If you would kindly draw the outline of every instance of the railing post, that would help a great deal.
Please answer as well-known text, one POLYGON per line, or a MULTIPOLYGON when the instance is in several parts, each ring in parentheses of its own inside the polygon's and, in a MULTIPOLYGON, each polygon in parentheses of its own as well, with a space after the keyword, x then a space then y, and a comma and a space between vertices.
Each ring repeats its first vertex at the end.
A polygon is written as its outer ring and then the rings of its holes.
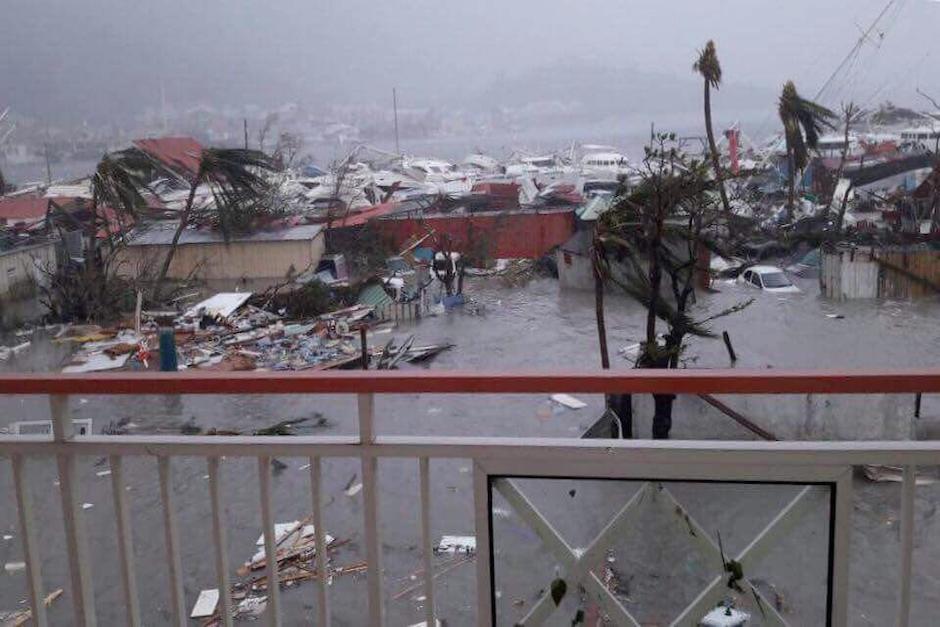
POLYGON ((40 566, 41 562, 33 526, 32 503, 30 492, 25 480, 24 468, 25 460, 21 455, 15 455, 11 458, 24 556, 27 566, 29 600, 32 614, 32 624, 38 627, 46 627, 48 623, 44 603, 43 586, 40 566))
POLYGON ((322 472, 321 459, 318 455, 309 458, 310 468, 311 486, 313 509, 313 520, 315 528, 316 550, 316 560, 318 596, 317 610, 318 620, 317 627, 326 627, 331 623, 329 603, 329 597, 327 589, 328 576, 328 567, 327 548, 325 538, 326 534, 322 514, 322 472))
POLYGON ((128 625, 132 627, 139 627, 141 623, 139 599, 134 564, 133 543, 129 511, 126 495, 122 456, 112 455, 109 460, 109 466, 111 473, 112 489, 118 535, 118 545, 126 607, 128 625))
POLYGON ((491 565, 490 558, 491 553, 490 542, 490 493, 487 474, 485 470, 478 461, 474 461, 474 501, 476 542, 477 554, 476 558, 477 578, 477 619, 476 624, 481 627, 493 627, 493 602, 491 592, 492 586, 490 569, 491 565))
POLYGON ((280 627, 281 621, 276 535, 275 521, 272 509, 271 486, 271 458, 266 456, 257 457, 262 516, 263 538, 266 563, 267 595, 267 609, 270 627, 280 627))
POLYGON ((831 599, 832 627, 847 627, 848 620, 849 557, 851 526, 852 500, 852 468, 848 467, 836 482, 835 488, 836 492, 832 524, 834 529, 833 538, 833 554, 831 599))
POLYGON ((430 484, 429 461, 428 457, 421 457, 419 461, 421 512, 421 519, 422 547, 425 576, 424 585, 426 626, 435 627, 435 609, 433 567, 433 543, 430 519, 430 484))
MULTIPOLYGON (((88 558, 86 537, 77 481, 76 459, 74 454, 66 452, 57 455, 57 463, 59 475, 59 484, 68 553, 75 627, 92 627, 96 625, 96 620, 90 563, 88 558)), ((74 436, 74 427, 68 411, 68 395, 49 395, 54 442, 70 442, 74 436)))
POLYGON ((382 580, 382 567, 381 544, 379 534, 379 517, 377 475, 378 460, 369 451, 375 439, 374 420, 374 394, 358 394, 358 404, 360 443, 363 449, 362 463, 366 549, 370 626, 381 627, 384 623, 384 604, 382 580))
POLYGON ((900 560, 898 613, 896 623, 896 627, 908 627, 910 618, 911 585, 914 529, 914 508, 916 481, 916 467, 908 465, 904 467, 901 499, 900 560))
POLYGON ((158 469, 161 497, 163 503, 164 527, 172 610, 171 614, 173 624, 183 627, 187 624, 187 616, 182 578, 182 570, 178 532, 172 486, 172 471, 169 457, 161 455, 158 459, 158 469))
POLYGON ((225 531, 223 519, 224 510, 222 504, 219 470, 220 464, 220 457, 210 457, 207 461, 212 514, 213 534, 216 556, 217 584, 219 588, 220 610, 222 624, 226 627, 233 627, 231 588, 228 571, 227 549, 225 539, 225 531))

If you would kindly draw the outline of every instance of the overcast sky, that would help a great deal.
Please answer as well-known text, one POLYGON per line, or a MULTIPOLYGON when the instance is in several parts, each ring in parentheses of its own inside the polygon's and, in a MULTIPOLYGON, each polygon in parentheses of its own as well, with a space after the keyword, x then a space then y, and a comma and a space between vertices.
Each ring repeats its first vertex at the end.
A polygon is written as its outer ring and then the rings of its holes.
MULTIPOLYGON (((399 86, 411 104, 452 99, 504 76, 575 59, 616 67, 631 67, 687 78, 696 51, 710 37, 716 41, 726 81, 778 89, 783 81, 792 77, 805 95, 813 95, 884 6, 887 0, 540 0, 381 0, 161 0, 145 2, 122 0, 2 0, 0 8, 0 102, 38 116, 103 117, 158 104, 161 78, 171 102, 225 104, 349 101, 384 103, 393 84, 399 86)), ((829 97, 831 105, 849 97, 868 105, 889 98, 905 104, 924 104, 914 93, 917 85, 940 97, 940 3, 934 0, 896 0, 851 69, 843 73, 829 97)))

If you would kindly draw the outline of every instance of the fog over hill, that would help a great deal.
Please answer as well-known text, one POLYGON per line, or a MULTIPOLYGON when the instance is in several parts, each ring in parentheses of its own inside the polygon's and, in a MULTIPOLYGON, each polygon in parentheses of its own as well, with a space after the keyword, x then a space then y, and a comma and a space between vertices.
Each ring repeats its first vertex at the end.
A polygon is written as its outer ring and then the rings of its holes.
MULTIPOLYGON (((723 0, 720 4, 688 0, 631 4, 616 0, 528 0, 445 3, 422 0, 400 2, 280 0, 264 4, 245 0, 166 0, 162 2, 129 3, 124 0, 5 0, 0 7, 0 104, 50 122, 107 122, 127 117, 160 103, 162 93, 171 105, 185 107, 203 103, 218 107, 273 106, 296 101, 310 108, 336 103, 387 103, 392 86, 398 86, 406 105, 487 109, 498 103, 521 107, 536 102, 581 103, 592 113, 619 113, 625 107, 646 113, 697 108, 697 88, 691 65, 697 50, 711 37, 716 40, 726 79, 715 107, 748 109, 765 106, 784 81, 791 78, 810 96, 822 85, 866 29, 885 8, 885 0, 794 0, 784 3, 768 0, 723 0)), ((887 98, 908 106, 924 106, 916 87, 940 96, 940 75, 934 69, 939 45, 935 30, 940 18, 940 3, 923 0, 899 0, 891 4, 850 65, 846 66, 825 97, 831 106, 851 97, 867 106, 887 98)))

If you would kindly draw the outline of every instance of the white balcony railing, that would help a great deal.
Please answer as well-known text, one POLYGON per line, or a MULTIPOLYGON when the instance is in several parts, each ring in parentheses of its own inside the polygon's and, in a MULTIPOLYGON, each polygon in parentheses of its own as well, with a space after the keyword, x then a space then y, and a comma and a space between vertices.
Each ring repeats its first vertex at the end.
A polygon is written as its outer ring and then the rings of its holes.
MULTIPOLYGON (((374 395, 380 393, 674 392, 696 394, 727 393, 891 393, 940 392, 940 372, 826 373, 695 371, 690 373, 633 371, 626 374, 567 375, 394 373, 165 375, 118 375, 81 378, 21 375, 0 376, 0 394, 48 394, 53 422, 53 436, 0 436, 0 455, 11 461, 33 624, 47 625, 41 568, 43 548, 37 542, 31 487, 24 461, 33 456, 55 456, 68 557, 74 625, 97 625, 92 582, 92 559, 88 552, 76 466, 78 456, 106 456, 109 461, 127 625, 142 624, 123 460, 140 455, 157 459, 173 623, 184 626, 188 619, 183 587, 181 545, 171 480, 175 457, 203 458, 207 466, 221 622, 233 624, 219 460, 223 457, 256 458, 267 570, 267 615, 272 625, 282 624, 272 497, 272 457, 309 457, 310 495, 316 538, 316 571, 328 571, 323 520, 322 461, 328 458, 357 458, 361 461, 369 625, 385 625, 377 463, 380 458, 416 459, 419 471, 421 546, 425 574, 432 572, 430 459, 455 458, 472 460, 477 561, 476 624, 495 624, 492 498, 497 491, 540 539, 546 552, 562 566, 569 586, 579 585, 615 624, 640 624, 591 569, 615 539, 627 532, 641 508, 652 506, 682 518, 694 531, 695 549, 705 562, 718 566, 712 578, 691 603, 677 613, 673 625, 694 625, 723 598, 727 576, 719 567, 726 561, 714 539, 670 492, 668 481, 784 482, 806 484, 735 559, 746 573, 803 515, 821 492, 830 496, 830 538, 826 609, 830 625, 848 625, 849 551, 853 467, 870 464, 901 466, 900 569, 897 575, 897 626, 909 625, 916 467, 940 464, 940 442, 744 442, 382 436, 376 430, 374 395), (357 394, 359 436, 285 437, 197 436, 73 436, 67 394, 338 393, 357 394), (586 549, 573 549, 519 486, 518 477, 612 478, 644 481, 586 549)), ((740 583, 768 625, 787 625, 787 621, 744 576, 740 583)), ((316 615, 318 625, 330 625, 330 592, 326 577, 317 577, 316 615)), ((557 609, 545 594, 520 621, 526 625, 539 625, 557 609)), ((425 617, 430 626, 437 618, 434 577, 424 576, 425 617)))

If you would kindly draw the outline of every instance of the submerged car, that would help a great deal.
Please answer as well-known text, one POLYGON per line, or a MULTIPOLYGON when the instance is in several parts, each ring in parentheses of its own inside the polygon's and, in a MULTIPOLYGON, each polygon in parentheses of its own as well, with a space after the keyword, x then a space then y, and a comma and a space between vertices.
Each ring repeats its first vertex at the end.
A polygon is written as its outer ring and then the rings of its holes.
POLYGON ((783 293, 799 293, 801 290, 791 282, 783 270, 775 266, 758 265, 749 267, 740 274, 737 281, 768 292, 783 293))

